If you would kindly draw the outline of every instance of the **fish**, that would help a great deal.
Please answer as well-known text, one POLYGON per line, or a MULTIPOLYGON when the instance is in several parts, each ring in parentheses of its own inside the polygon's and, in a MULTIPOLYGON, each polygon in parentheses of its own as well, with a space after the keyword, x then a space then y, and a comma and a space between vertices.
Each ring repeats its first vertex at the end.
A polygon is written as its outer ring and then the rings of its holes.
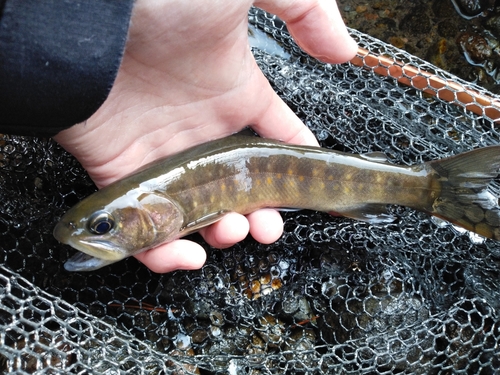
POLYGON ((149 164, 128 176, 105 187, 79 202, 65 213, 55 227, 53 234, 58 241, 80 251, 64 264, 67 271, 92 271, 197 231, 219 220, 229 212, 247 214, 264 207, 304 209, 323 211, 373 223, 383 223, 395 220, 386 210, 389 205, 405 206, 435 216, 487 238, 500 241, 500 214, 498 198, 487 188, 500 174, 500 145, 487 146, 454 156, 409 166, 403 166, 389 163, 378 155, 358 155, 317 147, 286 144, 275 140, 240 134, 235 135, 207 142, 149 164))

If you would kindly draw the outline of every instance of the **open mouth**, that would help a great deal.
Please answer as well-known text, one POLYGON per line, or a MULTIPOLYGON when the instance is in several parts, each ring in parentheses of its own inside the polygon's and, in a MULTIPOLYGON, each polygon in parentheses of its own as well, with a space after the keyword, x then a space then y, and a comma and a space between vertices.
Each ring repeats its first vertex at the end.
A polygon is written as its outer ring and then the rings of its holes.
POLYGON ((67 261, 64 264, 64 268, 68 271, 72 272, 85 271, 90 271, 98 269, 104 266, 116 262, 114 261, 100 259, 82 252, 79 252, 73 256, 67 261))
POLYGON ((70 238, 67 243, 67 244, 80 251, 90 256, 104 260, 112 261, 116 261, 120 260, 124 258, 122 251, 111 242, 103 240, 89 239, 91 240, 84 240, 82 239, 74 240, 70 238))

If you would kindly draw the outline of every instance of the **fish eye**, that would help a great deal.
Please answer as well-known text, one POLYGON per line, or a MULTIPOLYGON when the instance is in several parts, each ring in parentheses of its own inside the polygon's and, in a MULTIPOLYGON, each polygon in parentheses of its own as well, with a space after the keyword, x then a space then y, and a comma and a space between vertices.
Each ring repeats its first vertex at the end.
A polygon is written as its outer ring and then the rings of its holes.
POLYGON ((114 220, 111 214, 103 211, 100 211, 93 214, 90 218, 88 222, 88 230, 94 234, 101 235, 108 233, 114 226, 114 220))

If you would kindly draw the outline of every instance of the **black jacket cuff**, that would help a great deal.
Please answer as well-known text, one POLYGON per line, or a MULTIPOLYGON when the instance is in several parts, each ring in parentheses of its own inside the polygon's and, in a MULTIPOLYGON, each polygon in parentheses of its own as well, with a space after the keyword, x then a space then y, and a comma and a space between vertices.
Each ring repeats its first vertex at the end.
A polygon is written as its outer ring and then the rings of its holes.
POLYGON ((0 12, 0 132, 23 135, 53 135, 63 129, 87 119, 100 107, 108 95, 116 77, 125 46, 132 8, 134 0, 95 0, 79 1, 35 0, 6 0, 0 12))

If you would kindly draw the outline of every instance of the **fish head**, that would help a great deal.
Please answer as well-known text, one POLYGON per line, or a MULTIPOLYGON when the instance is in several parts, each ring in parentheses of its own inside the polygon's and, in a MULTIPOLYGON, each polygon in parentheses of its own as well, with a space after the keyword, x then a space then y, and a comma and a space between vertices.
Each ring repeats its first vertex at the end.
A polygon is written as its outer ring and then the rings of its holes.
POLYGON ((65 263, 65 268, 70 271, 88 271, 97 269, 154 247, 162 243, 171 241, 177 238, 184 224, 184 213, 173 200, 166 196, 152 192, 144 193, 132 191, 113 200, 107 199, 107 192, 101 190, 80 202, 64 214, 54 229, 54 237, 60 242, 71 246, 85 254, 78 254, 65 263))

